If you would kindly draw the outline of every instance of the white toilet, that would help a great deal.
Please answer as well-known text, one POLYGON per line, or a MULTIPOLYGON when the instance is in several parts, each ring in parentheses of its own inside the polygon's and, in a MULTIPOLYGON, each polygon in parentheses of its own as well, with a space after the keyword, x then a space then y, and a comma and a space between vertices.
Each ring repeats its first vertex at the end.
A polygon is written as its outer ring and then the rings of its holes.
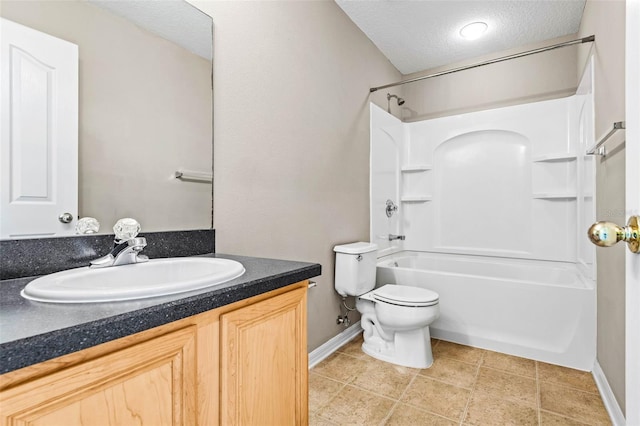
POLYGON ((429 325, 439 317, 439 297, 437 293, 423 288, 391 284, 387 284, 374 289, 376 281, 376 245, 371 243, 357 242, 349 244, 335 246, 336 257, 335 274, 335 289, 342 296, 356 296, 356 308, 361 314, 361 323, 364 333, 363 351, 372 357, 395 364, 415 368, 429 368, 433 361, 430 338, 429 325))

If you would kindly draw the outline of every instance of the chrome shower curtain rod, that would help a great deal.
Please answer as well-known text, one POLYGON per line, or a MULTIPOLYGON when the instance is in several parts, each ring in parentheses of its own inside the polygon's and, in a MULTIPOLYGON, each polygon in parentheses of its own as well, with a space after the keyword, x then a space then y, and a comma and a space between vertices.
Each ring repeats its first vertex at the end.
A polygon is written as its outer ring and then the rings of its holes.
POLYGON ((586 43, 595 41, 595 35, 561 43, 510 55, 472 64, 451 69, 423 76, 376 87, 370 88, 370 93, 375 92, 378 90, 414 82, 470 69, 518 58, 556 49, 572 45, 586 43))

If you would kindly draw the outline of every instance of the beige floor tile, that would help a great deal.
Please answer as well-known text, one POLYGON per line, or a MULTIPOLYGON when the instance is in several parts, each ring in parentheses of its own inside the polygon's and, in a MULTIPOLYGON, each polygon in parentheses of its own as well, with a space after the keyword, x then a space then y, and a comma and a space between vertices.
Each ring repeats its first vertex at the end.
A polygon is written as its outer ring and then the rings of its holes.
POLYGON ((459 423, 453 421, 419 409, 403 404, 398 404, 391 415, 384 425, 389 426, 415 426, 419 425, 440 426, 454 426, 459 423))
POLYGON ((507 399, 522 403, 527 404, 537 409, 537 385, 535 379, 523 377, 492 369, 481 367, 474 391, 476 391, 490 395, 500 399, 507 399))
POLYGON ((510 373, 535 378, 536 372, 535 361, 528 359, 509 355, 491 351, 486 351, 483 360, 483 366, 489 367, 510 373))
POLYGON ((331 422, 341 425, 376 425, 382 422, 387 416, 395 404, 393 400, 379 396, 367 391, 348 385, 327 405, 317 412, 319 416, 331 422))
POLYGON ((351 381, 361 372, 365 365, 362 359, 346 355, 342 353, 336 352, 310 370, 313 373, 345 383, 349 383, 351 381))
POLYGON ((597 387, 591 373, 550 364, 541 362, 537 362, 538 366, 538 377, 540 381, 553 383, 571 387, 593 393, 598 393, 597 387))
POLYGON ((328 421, 329 420, 324 419, 318 415, 310 415, 309 418, 309 426, 339 426, 339 424, 328 421))
POLYGON ((551 413, 541 410, 541 425, 544 426, 586 426, 586 424, 581 422, 564 417, 551 413))
POLYGON ((440 357, 446 357, 469 363, 476 364, 480 362, 485 351, 481 349, 445 341, 440 341, 433 350, 435 360, 440 357))
POLYGON ((530 406, 512 401, 496 398, 492 396, 478 392, 474 392, 469 404, 464 421, 465 425, 485 426, 502 425, 516 425, 520 426, 531 425, 538 425, 538 411, 530 406))
POLYGON ((605 425, 610 424, 610 420, 603 403, 599 395, 572 389, 567 387, 557 385, 546 382, 540 383, 540 408, 578 421, 590 424, 605 425))
POLYGON ((338 348, 338 353, 339 352, 356 357, 361 358, 367 356, 362 350, 363 337, 361 333, 355 338, 339 349, 338 348))
POLYGON ((381 361, 368 356, 362 360, 365 367, 358 374, 350 384, 357 386, 378 394, 397 400, 408 386, 411 380, 417 373, 418 369, 409 368, 381 361))
POLYGON ((359 336, 310 371, 309 382, 309 423, 316 426, 369 425, 447 425, 456 424, 462 420, 465 425, 537 425, 539 417, 542 426, 610 425, 610 421, 590 373, 579 371, 433 339, 434 363, 431 368, 420 370, 401 367, 374 359, 361 351, 362 336, 359 336), (539 381, 541 411, 537 411, 536 367, 539 381))
POLYGON ((450 358, 441 357, 434 360, 434 362, 430 368, 420 370, 419 374, 423 376, 433 378, 453 385, 471 389, 475 380, 479 368, 475 365, 463 362, 450 358))
POLYGON ((309 408, 309 412, 313 413, 324 406, 328 402, 344 387, 343 383, 318 375, 313 372, 309 374, 309 393, 308 398, 309 408))
POLYGON ((407 389, 401 400, 402 402, 416 407, 448 418, 456 421, 460 421, 469 397, 471 391, 466 389, 438 381, 418 375, 407 389))

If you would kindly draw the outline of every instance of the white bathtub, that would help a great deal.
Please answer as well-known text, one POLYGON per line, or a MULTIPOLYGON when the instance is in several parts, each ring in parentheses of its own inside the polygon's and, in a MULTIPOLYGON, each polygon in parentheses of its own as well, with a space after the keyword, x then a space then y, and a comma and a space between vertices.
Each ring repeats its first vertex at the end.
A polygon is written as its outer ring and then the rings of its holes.
POLYGON ((468 345, 588 371, 592 370, 595 361, 596 337, 596 321, 595 288, 593 283, 581 277, 575 265, 571 263, 405 251, 378 258, 377 285, 392 283, 426 288, 437 292, 440 297, 441 316, 430 328, 432 337, 468 345))

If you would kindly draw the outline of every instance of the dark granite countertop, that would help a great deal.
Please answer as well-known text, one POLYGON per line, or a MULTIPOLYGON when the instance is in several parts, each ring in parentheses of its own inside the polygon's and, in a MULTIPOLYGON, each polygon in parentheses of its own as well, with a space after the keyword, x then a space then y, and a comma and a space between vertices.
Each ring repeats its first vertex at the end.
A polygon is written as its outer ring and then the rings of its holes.
POLYGON ((205 256, 237 260, 244 265, 246 272, 240 277, 213 288, 169 296, 122 302, 78 304, 59 304, 32 302, 22 298, 19 293, 26 284, 37 277, 22 278, 0 281, 0 374, 15 370, 178 320, 320 275, 322 270, 319 264, 218 254, 210 254, 205 256))

